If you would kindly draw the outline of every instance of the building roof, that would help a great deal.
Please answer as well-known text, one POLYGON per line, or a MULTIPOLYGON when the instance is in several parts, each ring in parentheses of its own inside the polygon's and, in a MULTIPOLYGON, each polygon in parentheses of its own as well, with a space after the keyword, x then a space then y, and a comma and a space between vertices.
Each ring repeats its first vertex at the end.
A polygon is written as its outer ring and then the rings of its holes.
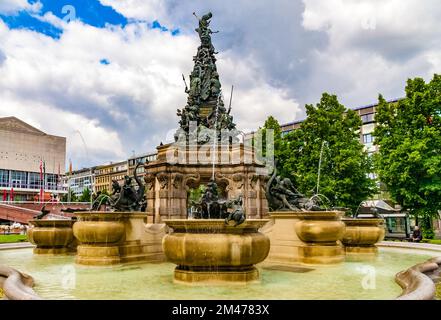
POLYGON ((131 160, 145 157, 155 155, 159 152, 156 151, 150 151, 152 152, 148 152, 140 155, 135 155, 133 156, 128 158, 128 160, 131 160))
POLYGON ((36 128, 17 118, 13 116, 9 116, 11 117, 6 117, 0 118, 0 130, 14 131, 27 133, 41 135, 47 135, 44 132, 36 128))
MULTIPOLYGON (((355 111, 373 107, 378 105, 378 103, 374 103, 374 104, 367 105, 354 108, 351 109, 355 111)), ((299 120, 283 124, 280 126, 283 127, 298 124, 306 120, 304 119, 300 120, 299 120)), ((405 98, 394 98, 396 99, 392 99, 385 102, 390 103, 392 103, 397 102, 405 98)))
POLYGON ((0 118, 0 130, 8 131, 12 131, 29 134, 36 135, 52 137, 66 140, 66 137, 50 134, 48 134, 34 127, 20 119, 17 118, 13 116, 9 116, 11 117, 4 117, 0 118))

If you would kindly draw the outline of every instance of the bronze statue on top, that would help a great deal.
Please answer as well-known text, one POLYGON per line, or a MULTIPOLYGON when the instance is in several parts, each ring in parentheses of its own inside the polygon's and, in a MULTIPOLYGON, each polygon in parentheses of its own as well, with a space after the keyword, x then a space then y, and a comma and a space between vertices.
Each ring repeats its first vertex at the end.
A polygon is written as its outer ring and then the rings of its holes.
MULTIPOLYGON (((199 26, 195 29, 199 36, 201 44, 198 48, 196 56, 193 57, 194 63, 194 67, 190 75, 190 81, 188 87, 184 75, 185 91, 188 95, 187 105, 181 110, 179 108, 177 114, 180 118, 179 124, 180 126, 175 134, 175 141, 191 140, 201 135, 203 139, 197 139, 199 144, 203 144, 211 142, 204 134, 206 129, 213 130, 217 130, 217 140, 221 142, 222 137, 220 131, 227 131, 229 137, 236 137, 235 139, 229 138, 230 143, 232 140, 237 141, 238 132, 229 111, 225 109, 221 92, 221 84, 216 65, 215 50, 212 42, 211 35, 219 32, 210 30, 210 24, 212 16, 211 11, 200 18, 194 13, 198 21, 199 26), (196 123, 192 128, 191 122, 196 123)), ((222 141, 224 143, 228 141, 222 141)))

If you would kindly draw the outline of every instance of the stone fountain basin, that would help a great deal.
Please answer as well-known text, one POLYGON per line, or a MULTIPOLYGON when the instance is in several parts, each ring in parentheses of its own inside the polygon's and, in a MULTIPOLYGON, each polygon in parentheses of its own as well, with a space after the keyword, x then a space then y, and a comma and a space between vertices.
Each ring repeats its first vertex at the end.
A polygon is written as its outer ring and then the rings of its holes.
POLYGON ((301 240, 308 243, 311 242, 317 243, 335 242, 342 239, 346 225, 340 220, 343 212, 339 211, 301 211, 294 214, 301 220, 295 225, 296 233, 301 240))
POLYGON ((58 248, 67 247, 73 240, 72 224, 75 222, 71 220, 30 220, 29 223, 34 228, 30 228, 27 233, 28 240, 39 248, 58 248))
POLYGON ((254 265, 262 261, 267 257, 270 247, 270 242, 268 237, 258 231, 270 220, 247 220, 242 224, 236 227, 225 224, 224 220, 220 219, 197 219, 193 220, 167 220, 163 221, 174 231, 163 238, 163 249, 168 260, 182 267, 205 267, 209 268, 222 267, 245 267, 254 265))
POLYGON ((73 232, 76 238, 83 244, 97 244, 101 243, 104 244, 117 243, 123 240, 125 232, 125 226, 123 221, 124 215, 120 213, 92 212, 86 212, 82 213, 76 213, 78 220, 73 227, 73 232))
POLYGON ((385 235, 385 231, 383 226, 384 220, 377 218, 369 218, 357 219, 349 218, 345 218, 341 220, 345 223, 346 227, 344 235, 342 241, 345 246, 371 246, 383 240, 385 235))

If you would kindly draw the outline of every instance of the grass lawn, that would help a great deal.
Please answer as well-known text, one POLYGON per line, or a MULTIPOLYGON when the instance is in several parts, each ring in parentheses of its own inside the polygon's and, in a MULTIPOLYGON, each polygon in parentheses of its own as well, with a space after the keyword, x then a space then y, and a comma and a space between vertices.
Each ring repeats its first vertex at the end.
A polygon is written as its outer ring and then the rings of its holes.
POLYGON ((27 236, 25 235, 19 235, 15 234, 9 235, 4 235, 0 234, 0 243, 8 243, 23 242, 27 241, 27 236))
POLYGON ((422 243, 423 241, 423 243, 436 244, 441 245, 441 239, 423 239, 422 243))

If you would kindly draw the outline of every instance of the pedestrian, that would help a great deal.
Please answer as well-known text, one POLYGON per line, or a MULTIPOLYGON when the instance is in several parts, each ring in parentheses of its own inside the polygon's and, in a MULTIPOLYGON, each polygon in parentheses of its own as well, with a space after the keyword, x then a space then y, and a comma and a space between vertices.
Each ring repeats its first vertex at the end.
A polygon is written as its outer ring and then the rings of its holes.
POLYGON ((412 236, 411 241, 414 242, 420 242, 422 239, 422 234, 420 229, 419 226, 415 226, 412 236))

